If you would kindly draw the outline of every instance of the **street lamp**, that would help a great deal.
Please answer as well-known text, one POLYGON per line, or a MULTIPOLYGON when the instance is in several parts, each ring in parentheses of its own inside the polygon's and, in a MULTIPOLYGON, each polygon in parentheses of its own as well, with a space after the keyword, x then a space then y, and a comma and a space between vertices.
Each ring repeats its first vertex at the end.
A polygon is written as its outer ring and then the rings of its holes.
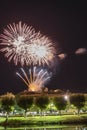
POLYGON ((64 98, 66 100, 68 100, 68 95, 65 95, 64 98))

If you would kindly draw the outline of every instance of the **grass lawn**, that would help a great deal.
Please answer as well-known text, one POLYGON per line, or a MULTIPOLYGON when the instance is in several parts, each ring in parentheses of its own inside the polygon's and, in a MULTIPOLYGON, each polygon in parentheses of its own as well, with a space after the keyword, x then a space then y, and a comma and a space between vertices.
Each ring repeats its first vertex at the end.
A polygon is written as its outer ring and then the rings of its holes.
POLYGON ((55 116, 41 116, 29 117, 23 118, 25 117, 9 117, 7 122, 4 121, 7 120, 3 117, 0 117, 0 124, 3 125, 46 125, 57 124, 61 125, 59 124, 77 124, 75 123, 79 124, 78 123, 86 124, 87 122, 87 114, 80 114, 82 115, 77 116, 79 115, 69 115, 55 116))
MULTIPOLYGON (((6 130, 20 130, 29 129, 27 130, 31 129, 30 130, 33 128, 34 129, 36 129, 47 128, 45 129, 49 128, 53 129, 52 128, 54 129, 59 128, 57 129, 67 128, 67 126, 65 125, 61 126, 57 125, 51 125, 41 126, 37 126, 33 125, 35 126, 31 125, 33 126, 28 126, 16 127, 12 126, 14 127, 8 127, 7 125, 6 130)), ((0 127, 0 130, 5 130, 5 128, 4 127, 0 127)), ((72 128, 74 126, 69 126, 72 128)))

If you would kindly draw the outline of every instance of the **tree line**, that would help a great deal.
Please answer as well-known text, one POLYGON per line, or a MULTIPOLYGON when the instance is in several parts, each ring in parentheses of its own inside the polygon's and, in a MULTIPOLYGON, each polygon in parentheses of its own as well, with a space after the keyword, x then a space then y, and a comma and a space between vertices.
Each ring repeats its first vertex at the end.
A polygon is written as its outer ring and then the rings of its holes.
POLYGON ((7 93, 7 94, 1 96, 0 99, 0 105, 1 111, 6 113, 6 119, 8 119, 9 113, 13 111, 19 107, 20 108, 23 110, 24 110, 24 115, 26 118, 26 113, 32 110, 30 109, 32 108, 36 111, 38 111, 39 110, 42 116, 43 111, 47 111, 48 106, 50 106, 49 109, 51 113, 52 109, 53 104, 54 105, 56 109, 59 113, 59 115, 61 115, 61 111, 63 110, 67 110, 68 109, 67 105, 68 106, 72 105, 75 106, 78 111, 78 116, 79 114, 81 109, 85 106, 86 102, 86 98, 85 98, 84 94, 73 94, 69 95, 69 98, 68 96, 67 101, 64 97, 64 95, 59 95, 55 97, 49 97, 44 94, 41 95, 37 97, 31 96, 24 94, 26 95, 17 95, 17 96, 11 93, 7 93))

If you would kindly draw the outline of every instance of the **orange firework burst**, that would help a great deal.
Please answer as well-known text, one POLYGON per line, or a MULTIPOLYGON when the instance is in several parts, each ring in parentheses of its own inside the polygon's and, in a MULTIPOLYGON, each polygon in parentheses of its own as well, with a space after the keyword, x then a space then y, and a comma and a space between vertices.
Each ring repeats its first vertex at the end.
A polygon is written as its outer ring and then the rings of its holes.
POLYGON ((42 87, 43 88, 45 83, 51 78, 51 73, 49 74, 46 70, 40 69, 39 72, 35 66, 32 71, 32 69, 29 69, 29 76, 30 74, 29 78, 28 76, 22 67, 21 70, 23 74, 23 76, 19 73, 18 72, 16 73, 22 80, 26 85, 27 86, 29 91, 42 91, 42 87))

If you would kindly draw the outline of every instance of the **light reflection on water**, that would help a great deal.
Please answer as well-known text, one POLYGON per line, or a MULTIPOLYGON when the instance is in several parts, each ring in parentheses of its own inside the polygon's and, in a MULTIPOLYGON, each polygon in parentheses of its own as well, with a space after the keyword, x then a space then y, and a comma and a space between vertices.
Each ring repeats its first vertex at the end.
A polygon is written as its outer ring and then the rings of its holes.
POLYGON ((55 124, 53 129, 53 125, 52 128, 50 125, 49 128, 44 126, 42 127, 32 127, 30 128, 29 126, 23 127, 15 127, 17 128, 11 127, 0 127, 0 130, 87 130, 87 125, 83 126, 60 126, 56 127, 58 126, 55 127, 55 124))

